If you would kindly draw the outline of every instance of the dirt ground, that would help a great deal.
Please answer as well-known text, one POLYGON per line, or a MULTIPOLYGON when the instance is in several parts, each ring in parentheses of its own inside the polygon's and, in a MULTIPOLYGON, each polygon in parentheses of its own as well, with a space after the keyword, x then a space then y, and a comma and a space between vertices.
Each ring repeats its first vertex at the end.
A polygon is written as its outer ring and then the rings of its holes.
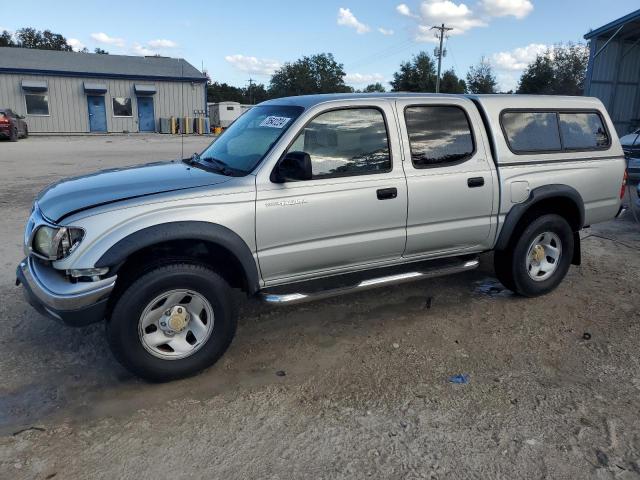
MULTIPOLYGON (((346 296, 308 305, 275 309, 252 302, 244 305, 235 342, 219 363, 195 378, 154 386, 135 379, 116 363, 107 347, 100 324, 81 329, 65 328, 36 314, 23 300, 21 289, 14 287, 15 267, 22 257, 22 229, 34 196, 43 186, 59 178, 104 168, 178 156, 181 147, 176 137, 34 137, 17 143, 0 142, 0 357, 0 477, 10 479, 115 479, 381 478, 385 479, 478 478, 640 479, 640 227, 629 218, 604 224, 583 231, 583 266, 572 268, 561 288, 544 298, 526 299, 510 295, 494 278, 489 255, 483 257, 481 268, 469 273, 346 296), (468 384, 451 384, 449 376, 468 374, 468 384)), ((193 137, 185 140, 185 153, 201 149, 210 139, 193 137)))

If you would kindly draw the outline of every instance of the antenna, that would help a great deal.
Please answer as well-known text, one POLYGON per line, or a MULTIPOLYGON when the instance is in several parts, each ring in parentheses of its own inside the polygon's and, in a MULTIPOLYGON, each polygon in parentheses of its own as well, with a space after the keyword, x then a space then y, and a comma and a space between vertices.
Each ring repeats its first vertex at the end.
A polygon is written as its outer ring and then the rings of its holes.
MULTIPOLYGON (((184 65, 183 60, 184 59, 180 58, 181 70, 181 112, 184 116, 184 65)), ((184 159, 184 140, 185 122, 185 118, 183 115, 181 125, 181 159, 184 159)))

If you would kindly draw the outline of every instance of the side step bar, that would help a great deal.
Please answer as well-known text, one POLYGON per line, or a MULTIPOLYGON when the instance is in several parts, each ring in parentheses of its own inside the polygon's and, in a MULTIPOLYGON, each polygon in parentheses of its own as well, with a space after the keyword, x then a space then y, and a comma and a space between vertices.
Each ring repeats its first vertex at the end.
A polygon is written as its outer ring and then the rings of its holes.
MULTIPOLYGON (((468 258, 444 262, 432 266, 424 262, 420 264, 418 269, 415 265, 408 265, 404 268, 416 268, 404 272, 361 280, 356 283, 349 284, 331 288, 320 289, 312 287, 312 281, 305 284, 298 284, 301 290, 296 292, 295 284, 288 287, 295 292, 288 293, 278 291, 277 293, 266 289, 259 293, 261 300, 266 303, 276 305, 291 305, 328 298, 345 294, 367 290, 379 287, 404 283, 412 281, 443 276, 475 269, 479 264, 478 258, 468 258)), ((331 277, 324 281, 331 282, 331 277)), ((341 284, 340 280, 333 283, 341 284)), ((284 287, 280 287, 276 290, 280 290, 284 287)))

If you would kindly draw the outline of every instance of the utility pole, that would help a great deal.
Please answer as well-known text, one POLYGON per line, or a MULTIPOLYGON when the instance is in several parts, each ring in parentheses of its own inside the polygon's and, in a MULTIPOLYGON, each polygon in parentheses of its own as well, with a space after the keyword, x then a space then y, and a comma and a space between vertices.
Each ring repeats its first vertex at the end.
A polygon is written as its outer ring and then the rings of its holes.
POLYGON ((446 27, 444 23, 439 26, 433 26, 431 29, 439 30, 435 37, 439 38, 439 47, 436 53, 438 60, 437 78, 436 85, 436 93, 439 93, 440 89, 441 67, 442 63, 442 59, 444 55, 443 48, 443 42, 445 35, 447 31, 454 30, 450 27, 446 27))
POLYGON ((255 104, 254 103, 253 92, 253 86, 254 80, 251 78, 248 79, 249 85, 249 100, 251 105, 255 104))

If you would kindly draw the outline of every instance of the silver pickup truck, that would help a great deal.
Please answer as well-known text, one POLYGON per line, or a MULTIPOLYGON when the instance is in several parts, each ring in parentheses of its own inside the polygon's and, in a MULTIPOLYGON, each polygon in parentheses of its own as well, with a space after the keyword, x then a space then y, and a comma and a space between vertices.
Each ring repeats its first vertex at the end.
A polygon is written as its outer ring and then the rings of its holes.
POLYGON ((117 359, 138 376, 158 382, 190 375, 212 365, 226 350, 236 331, 236 310, 230 289, 239 289, 270 304, 285 305, 365 289, 474 269, 480 253, 494 250, 495 274, 506 287, 524 296, 543 295, 558 286, 572 264, 580 264, 580 229, 590 224, 610 220, 620 213, 625 173, 624 154, 607 111, 597 99, 576 97, 504 96, 463 96, 412 94, 296 96, 265 102, 245 113, 206 150, 187 159, 113 170, 59 182, 44 190, 36 200, 24 236, 26 258, 17 268, 17 283, 23 285, 30 303, 41 313, 74 326, 105 320, 108 340, 117 359))

